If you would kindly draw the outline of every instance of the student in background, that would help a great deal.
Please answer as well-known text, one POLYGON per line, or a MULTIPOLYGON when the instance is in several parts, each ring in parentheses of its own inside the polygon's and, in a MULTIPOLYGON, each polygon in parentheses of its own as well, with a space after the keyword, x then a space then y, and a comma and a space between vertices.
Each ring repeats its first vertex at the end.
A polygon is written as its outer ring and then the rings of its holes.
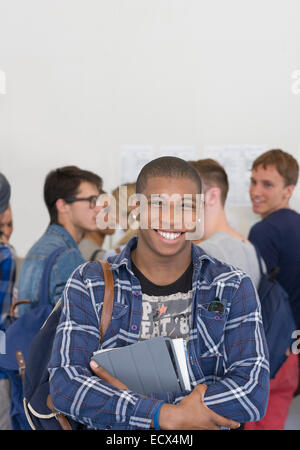
POLYGON ((10 204, 9 204, 7 209, 2 213, 2 215, 0 223, 0 233, 2 233, 2 239, 6 241, 7 242, 9 242, 11 235, 13 231, 13 221, 11 208, 10 204))
POLYGON ((116 220, 117 224, 122 224, 123 220, 128 225, 122 230, 123 232, 118 241, 115 243, 114 248, 117 248, 125 245, 131 238, 137 234, 137 230, 135 224, 129 223, 129 219, 132 208, 130 207, 129 202, 130 197, 136 193, 136 182, 127 183, 116 188, 112 193, 116 201, 116 212, 117 216, 116 220), (126 191, 121 191, 123 190, 119 188, 123 188, 126 187, 126 191))
MULTIPOLYGON (((10 306, 12 302, 16 268, 15 259, 11 248, 7 243, 7 237, 1 230, 0 243, 0 325, 1 339, 0 348, 3 349, 4 341, 3 343, 4 334, 8 325, 7 320, 10 306)), ((10 417, 10 382, 4 371, 0 369, 0 430, 8 430, 12 429, 10 417)), ((10 185, 5 176, 0 172, 0 224, 8 207, 10 198, 11 190, 10 185)))
MULTIPOLYGON (((24 258, 20 258, 17 254, 15 248, 11 245, 10 240, 12 234, 14 229, 12 212, 11 205, 9 205, 7 209, 4 211, 0 224, 0 233, 2 233, 2 238, 3 242, 6 242, 10 247, 15 257, 16 263, 16 283, 17 281, 19 272, 24 258)), ((16 287, 15 285, 14 293, 14 297, 15 299, 17 295, 16 292, 16 287)))
POLYGON ((102 348, 119 347, 158 335, 186 339, 192 391, 160 393, 154 393, 146 397, 128 390, 126 386, 103 369, 89 364, 94 351, 99 349, 99 325, 105 286, 103 272, 97 262, 90 262, 77 268, 73 273, 63 294, 63 308, 56 334, 49 366, 50 380, 50 392, 55 409, 92 428, 116 430, 160 428, 177 430, 237 428, 240 422, 260 419, 264 415, 267 403, 269 386, 269 368, 264 330, 256 293, 250 278, 240 271, 210 257, 188 239, 192 227, 196 228, 198 219, 196 206, 197 196, 201 195, 201 180, 195 168, 180 158, 162 157, 148 163, 141 171, 137 180, 136 190, 141 196, 142 206, 140 212, 133 211, 141 224, 137 236, 130 240, 120 254, 110 258, 115 284, 115 294, 112 320, 104 336, 102 348), (170 214, 166 219, 161 213, 165 206, 170 208, 170 214), (184 329, 177 325, 183 314, 186 319, 184 329), (175 193, 177 201, 170 201, 175 193))
MULTIPOLYGON (((28 299, 32 302, 38 301, 39 295, 40 283, 46 259, 57 248, 64 247, 66 248, 57 258, 51 269, 49 292, 51 300, 51 304, 55 305, 61 295, 67 280, 74 269, 85 261, 79 249, 78 244, 86 232, 97 230, 96 217, 100 209, 96 204, 102 184, 102 180, 98 175, 74 166, 68 166, 51 171, 47 176, 44 185, 44 198, 50 217, 50 223, 45 232, 29 251, 22 265, 18 282, 18 299, 28 299)), ((29 309, 31 305, 19 305, 20 315, 29 309)))
POLYGON ((121 185, 112 191, 112 194, 115 199, 116 203, 116 237, 118 237, 117 242, 113 246, 113 248, 105 253, 104 259, 117 254, 123 249, 128 241, 133 237, 137 235, 137 230, 138 224, 136 220, 131 220, 131 214, 132 208, 129 204, 130 197, 136 194, 136 182, 121 185), (124 228, 121 227, 124 225, 124 228))
POLYGON ((202 238, 194 243, 199 245, 206 253, 228 264, 232 265, 241 269, 250 276, 254 285, 257 289, 260 279, 260 270, 255 249, 251 243, 243 236, 233 229, 228 222, 225 211, 225 204, 229 187, 227 174, 222 166, 216 161, 212 159, 204 159, 196 161, 190 161, 190 164, 195 167, 199 174, 202 181, 203 189, 205 198, 204 203, 204 234, 202 238))
POLYGON ((249 240, 257 246, 265 261, 269 273, 278 268, 277 280, 289 294, 291 305, 296 324, 300 324, 300 214, 290 208, 290 202, 299 174, 299 165, 293 156, 281 150, 277 149, 268 151, 260 156, 253 162, 250 189, 250 196, 253 212, 259 215, 261 220, 252 227, 249 234, 249 240))
MULTIPOLYGON (((256 245, 265 261, 269 273, 275 270, 279 270, 276 280, 280 283, 289 295, 292 310, 296 324, 299 329, 300 321, 300 214, 290 208, 290 200, 297 182, 299 173, 299 165, 293 156, 279 149, 275 149, 264 153, 253 162, 250 189, 250 195, 253 211, 263 219, 252 227, 249 234, 249 240, 256 245)), ((270 398, 267 413, 264 419, 260 422, 249 425, 248 429, 283 429, 294 394, 297 388, 299 375, 297 356, 291 353, 270 384, 270 398)))

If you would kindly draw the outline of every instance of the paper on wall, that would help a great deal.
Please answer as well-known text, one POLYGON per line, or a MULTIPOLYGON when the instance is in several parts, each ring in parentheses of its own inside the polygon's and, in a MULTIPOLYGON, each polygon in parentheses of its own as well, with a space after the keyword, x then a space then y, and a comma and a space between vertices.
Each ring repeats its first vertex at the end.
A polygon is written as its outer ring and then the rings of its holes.
POLYGON ((193 146, 170 145, 165 145, 160 147, 160 149, 159 153, 156 157, 165 156, 173 156, 184 159, 184 160, 189 161, 193 160, 196 158, 196 154, 195 147, 193 146))
POLYGON ((211 158, 219 162, 224 167, 228 177, 229 185, 229 189, 227 201, 227 205, 242 206, 250 206, 249 189, 252 163, 258 156, 267 150, 267 145, 225 145, 211 146, 209 145, 204 147, 204 154, 203 158, 211 158))
POLYGON ((120 184, 136 181, 138 175, 143 166, 153 159, 163 156, 173 156, 188 160, 195 160, 195 150, 194 146, 169 145, 161 146, 158 153, 154 152, 152 146, 148 145, 123 145, 120 149, 120 184))
POLYGON ((124 145, 120 149, 120 184, 135 182, 139 173, 143 166, 153 159, 153 151, 152 146, 125 145, 124 145))

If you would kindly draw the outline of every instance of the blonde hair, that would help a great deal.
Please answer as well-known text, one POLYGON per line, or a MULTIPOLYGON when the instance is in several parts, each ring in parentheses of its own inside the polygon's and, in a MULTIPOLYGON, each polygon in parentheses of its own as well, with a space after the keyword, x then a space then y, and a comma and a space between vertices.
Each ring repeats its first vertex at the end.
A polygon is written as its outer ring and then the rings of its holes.
MULTIPOLYGON (((127 183, 117 187, 117 188, 112 191, 112 195, 116 198, 116 203, 117 215, 120 217, 126 217, 127 220, 129 216, 131 211, 128 202, 129 198, 136 193, 136 182, 127 183), (119 189, 122 187, 127 187, 127 196, 124 189, 119 189)), ((127 243, 131 238, 137 235, 137 230, 135 229, 127 228, 125 234, 113 247, 116 248, 127 243)))

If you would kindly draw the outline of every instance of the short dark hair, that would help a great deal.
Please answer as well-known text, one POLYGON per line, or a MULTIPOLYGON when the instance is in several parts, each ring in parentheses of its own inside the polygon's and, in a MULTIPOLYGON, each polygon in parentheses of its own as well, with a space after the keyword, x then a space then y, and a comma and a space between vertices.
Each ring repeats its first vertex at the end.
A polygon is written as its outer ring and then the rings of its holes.
POLYGON ((197 171, 197 170, 186 161, 182 159, 177 157, 168 156, 164 156, 158 158, 151 161, 142 168, 138 176, 136 184, 136 193, 142 193, 146 186, 149 178, 154 177, 182 178, 188 178, 194 181, 197 185, 199 189, 199 193, 203 192, 202 191, 202 187, 201 180, 197 171))
POLYGON ((223 207, 225 204, 229 188, 228 178, 225 169, 216 161, 212 159, 208 158, 207 159, 203 159, 196 161, 190 161, 190 164, 197 170, 204 185, 208 186, 208 188, 215 186, 219 187, 221 191, 221 200, 223 207))
POLYGON ((256 169, 261 164, 265 170, 270 164, 275 166, 279 174, 284 178, 285 186, 296 185, 298 180, 299 172, 299 166, 297 160, 293 156, 286 152, 280 149, 273 149, 266 152, 261 155, 254 161, 252 166, 252 170, 256 169))
POLYGON ((58 214, 56 206, 56 202, 59 198, 66 199, 76 195, 80 184, 84 181, 88 182, 96 186, 100 193, 102 186, 102 178, 99 176, 89 171, 81 169, 75 166, 66 166, 51 171, 46 177, 44 185, 44 198, 50 217, 50 224, 58 223, 58 214))

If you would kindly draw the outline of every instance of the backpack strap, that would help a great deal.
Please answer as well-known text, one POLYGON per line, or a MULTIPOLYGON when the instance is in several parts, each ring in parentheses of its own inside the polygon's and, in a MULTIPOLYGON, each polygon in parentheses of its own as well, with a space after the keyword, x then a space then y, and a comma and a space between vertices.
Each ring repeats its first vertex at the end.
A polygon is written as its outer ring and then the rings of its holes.
POLYGON ((262 263, 262 258, 258 249, 257 246, 252 243, 252 244, 255 249, 256 253, 259 266, 260 274, 263 275, 264 273, 262 263))
POLYGON ((110 265, 108 261, 99 260, 100 265, 101 264, 104 276, 105 289, 102 310, 101 314, 100 327, 100 344, 102 344, 105 333, 111 321, 114 299, 114 280, 112 270, 110 269, 110 265))
POLYGON ((256 253, 259 265, 260 273, 262 275, 268 275, 269 281, 275 282, 275 280, 277 276, 280 271, 280 267, 278 266, 274 267, 270 272, 269 274, 264 271, 263 269, 262 262, 262 258, 258 249, 253 243, 252 245, 254 246, 256 253))
POLYGON ((69 421, 65 415, 55 410, 50 393, 47 397, 47 399, 46 403, 48 407, 52 412, 63 430, 72 430, 72 428, 69 421))
MULTIPOLYGON (((100 343, 102 344, 105 333, 111 321, 114 299, 114 281, 113 274, 108 261, 98 260, 103 270, 105 287, 101 317, 99 329, 100 333, 100 343)), ((68 419, 65 415, 55 410, 50 393, 47 398, 47 406, 53 413, 60 424, 63 430, 73 430, 68 419)))

